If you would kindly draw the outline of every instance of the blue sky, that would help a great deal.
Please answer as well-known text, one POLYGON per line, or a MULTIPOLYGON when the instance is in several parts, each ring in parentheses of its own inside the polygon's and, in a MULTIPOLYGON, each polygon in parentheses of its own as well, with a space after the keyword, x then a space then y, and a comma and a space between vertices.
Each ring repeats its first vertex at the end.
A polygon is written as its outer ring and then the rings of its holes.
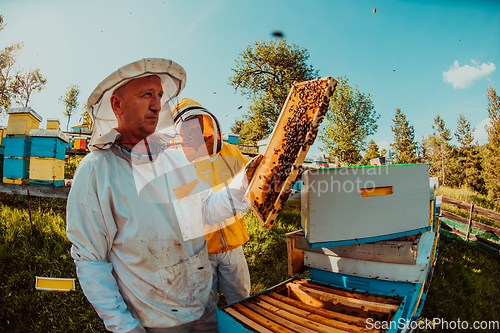
MULTIPOLYGON (((432 132, 433 118, 439 113, 453 133, 461 111, 476 128, 476 137, 481 144, 485 142, 484 126, 488 117, 486 91, 489 84, 500 91, 500 54, 500 1, 413 1, 294 1, 238 1, 234 0, 192 1, 146 0, 142 1, 0 0, 0 11, 7 25, 0 35, 0 48, 15 42, 24 42, 25 48, 19 63, 19 68, 40 67, 43 75, 49 79, 45 90, 34 95, 30 104, 43 118, 59 118, 64 128, 67 120, 62 115, 64 107, 58 100, 70 84, 78 84, 81 89, 80 104, 84 103, 97 84, 118 67, 144 57, 160 57, 172 59, 184 67, 188 77, 186 88, 180 95, 198 100, 219 118, 224 133, 228 133, 235 119, 241 117, 250 102, 227 84, 239 53, 256 40, 271 38, 274 30, 283 31, 286 40, 310 51, 309 64, 320 71, 320 76, 347 76, 351 85, 357 84, 360 91, 371 94, 375 109, 380 115, 378 132, 370 138, 386 150, 393 137, 391 127, 396 108, 401 108, 414 128, 418 142, 432 132)), ((320 145, 318 141, 310 150, 317 154, 320 145)), ((78 124, 79 117, 74 117, 69 126, 78 124)), ((7 124, 6 117, 0 123, 7 124)))

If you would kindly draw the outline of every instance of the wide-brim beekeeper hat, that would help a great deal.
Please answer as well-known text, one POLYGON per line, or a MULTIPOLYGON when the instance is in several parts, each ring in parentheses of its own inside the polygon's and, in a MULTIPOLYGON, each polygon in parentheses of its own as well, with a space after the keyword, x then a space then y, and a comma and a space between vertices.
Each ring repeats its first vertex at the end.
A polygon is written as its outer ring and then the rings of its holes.
POLYGON ((126 65, 120 68, 111 74, 100 83, 91 94, 87 102, 87 109, 93 121, 93 127, 90 145, 94 144, 98 138, 108 133, 114 128, 118 127, 118 122, 110 104, 110 99, 114 91, 131 80, 152 75, 156 75, 160 78, 164 93, 161 100, 162 108, 160 112, 156 131, 163 130, 169 127, 173 127, 173 117, 168 102, 179 94, 184 88, 186 84, 186 74, 183 68, 178 64, 169 59, 157 58, 146 58, 126 65))

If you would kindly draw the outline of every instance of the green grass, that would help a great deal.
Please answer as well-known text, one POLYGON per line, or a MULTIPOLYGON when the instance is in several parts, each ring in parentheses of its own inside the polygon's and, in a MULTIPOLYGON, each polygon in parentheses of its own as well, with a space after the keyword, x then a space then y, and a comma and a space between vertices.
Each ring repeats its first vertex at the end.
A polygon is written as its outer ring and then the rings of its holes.
POLYGON ((441 195, 469 203, 473 202, 477 206, 495 211, 500 213, 500 206, 494 201, 490 199, 486 196, 468 189, 464 188, 452 188, 444 186, 440 186, 440 188, 436 191, 436 195, 441 195))
MULTIPOLYGON (((37 291, 34 287, 36 276, 63 278, 75 278, 75 267, 69 253, 70 244, 65 235, 65 227, 64 214, 55 213, 52 208, 42 213, 32 207, 31 222, 27 210, 8 207, 0 203, 0 332, 105 332, 103 324, 84 296, 78 284, 76 291, 68 292, 37 291)), ((10 201, 13 205, 22 204, 22 199, 12 197, 10 201)))
MULTIPOLYGON (((448 321, 466 321, 472 326, 474 321, 500 321, 500 305, 498 301, 500 286, 500 257, 498 253, 492 256, 458 239, 440 239, 438 250, 439 256, 428 295, 421 315, 420 320, 438 318, 448 321)), ((420 330, 420 332, 450 332, 440 327, 430 330, 420 330)))
POLYGON ((282 282, 291 277, 287 275, 287 252, 286 239, 282 236, 286 233, 300 229, 300 200, 288 202, 274 224, 272 229, 264 228, 252 212, 244 216, 244 222, 250 239, 244 246, 244 250, 251 275, 252 284, 251 291, 252 295, 262 291, 282 282))

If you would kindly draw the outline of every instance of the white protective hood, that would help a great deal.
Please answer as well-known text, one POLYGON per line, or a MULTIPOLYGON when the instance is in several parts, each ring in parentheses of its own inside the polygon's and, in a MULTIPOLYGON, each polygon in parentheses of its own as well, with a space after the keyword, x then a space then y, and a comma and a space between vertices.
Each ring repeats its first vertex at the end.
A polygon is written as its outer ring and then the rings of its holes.
POLYGON ((157 58, 145 58, 121 67, 106 78, 94 89, 87 101, 87 109, 93 120, 93 127, 92 136, 90 142, 91 147, 95 144, 97 139, 106 134, 119 125, 110 104, 110 99, 113 92, 118 88, 133 79, 153 75, 157 75, 161 80, 164 94, 161 101, 162 106, 156 131, 171 131, 175 134, 172 115, 168 102, 179 94, 184 88, 186 84, 186 74, 183 68, 178 64, 169 59, 157 58))

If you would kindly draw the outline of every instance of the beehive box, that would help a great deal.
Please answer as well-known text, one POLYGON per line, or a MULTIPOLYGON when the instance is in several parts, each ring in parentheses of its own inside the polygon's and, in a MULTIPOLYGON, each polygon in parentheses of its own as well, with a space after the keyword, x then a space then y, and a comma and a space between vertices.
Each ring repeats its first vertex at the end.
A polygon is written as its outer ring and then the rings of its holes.
POLYGON ((69 141, 69 137, 61 131, 56 129, 49 129, 45 130, 41 129, 36 129, 29 131, 32 139, 31 150, 30 156, 39 157, 53 158, 61 160, 64 160, 65 156, 66 143, 69 141))
POLYGON ((336 81, 330 77, 326 77, 294 84, 289 94, 272 133, 263 159, 257 168, 245 195, 245 199, 263 226, 271 228, 279 212, 289 196, 291 187, 297 176, 299 169, 305 158, 309 147, 313 144, 317 134, 319 126, 328 108, 329 102, 336 86, 336 81))
POLYGON ((60 128, 60 123, 58 119, 47 119, 47 124, 46 128, 49 129, 54 129, 59 130, 60 128))
POLYGON ((29 184, 29 172, 30 160, 29 158, 11 157, 4 157, 3 170, 3 183, 25 184, 29 184))
POLYGON ((52 187, 64 186, 64 169, 65 161, 53 158, 35 157, 31 157, 29 171, 29 185, 46 186, 54 186, 52 187))
POLYGON ((20 135, 29 135, 30 129, 37 129, 42 119, 31 107, 16 107, 14 108, 10 108, 7 112, 9 115, 8 123, 6 131, 7 136, 20 135))
POLYGON ((302 175, 301 208, 302 215, 301 220, 304 231, 310 247, 326 247, 364 243, 385 240, 425 232, 431 229, 431 218, 430 214, 431 190, 429 183, 429 164, 412 164, 410 165, 392 165, 319 169, 312 169, 307 171, 302 175))
POLYGON ((403 309, 402 303, 403 298, 398 296, 364 293, 332 286, 298 278, 293 278, 270 289, 239 302, 217 309, 217 316, 219 332, 223 333, 246 332, 381 332, 368 328, 371 321, 398 321, 401 317, 403 309))
POLYGON ((73 144, 73 148, 76 149, 86 149, 86 139, 75 139, 73 144))
POLYGON ((19 137, 7 137, 3 139, 5 150, 5 157, 13 157, 24 158, 29 159, 30 156, 32 140, 30 136, 21 136, 19 137))

